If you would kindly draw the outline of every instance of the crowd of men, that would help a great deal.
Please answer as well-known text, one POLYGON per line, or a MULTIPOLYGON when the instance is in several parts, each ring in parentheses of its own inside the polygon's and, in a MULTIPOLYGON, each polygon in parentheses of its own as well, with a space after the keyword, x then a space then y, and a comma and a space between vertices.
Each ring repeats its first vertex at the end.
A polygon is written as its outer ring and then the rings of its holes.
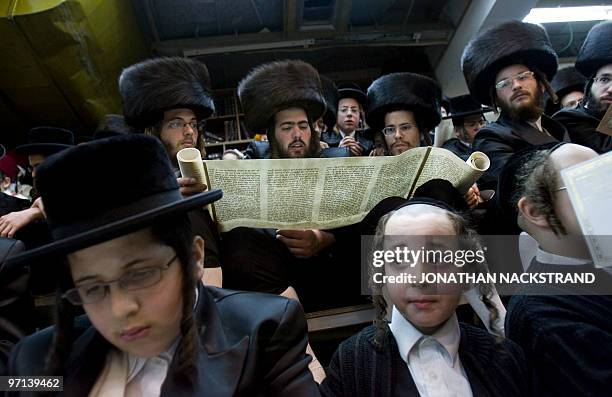
MULTIPOLYGON (((408 72, 381 75, 365 90, 353 83, 336 84, 299 59, 278 61, 256 66, 238 85, 237 92, 249 131, 267 134, 267 142, 252 142, 246 151, 226 155, 246 161, 250 159, 282 159, 369 156, 395 156, 417 147, 437 144, 465 160, 476 150, 487 154, 492 165, 463 196, 480 233, 528 233, 536 244, 529 269, 548 273, 561 266, 592 267, 592 260, 576 218, 561 181, 559 171, 612 150, 612 137, 596 130, 612 102, 612 21, 598 23, 588 33, 574 66, 558 70, 558 58, 543 27, 511 20, 481 32, 471 40, 460 59, 469 94, 446 99, 434 78, 408 72), (443 120, 451 120, 453 136, 442 140, 433 133, 443 120), (485 115, 497 118, 488 123, 485 115)), ((360 292, 360 237, 372 226, 359 223, 331 230, 292 230, 239 227, 220 234, 207 209, 200 206, 187 212, 193 233, 203 241, 203 284, 243 291, 264 292, 299 301, 307 312, 364 302, 360 292)), ((509 299, 504 336, 520 345, 529 364, 529 388, 534 395, 606 395, 612 384, 612 301, 608 296, 593 296, 584 292, 570 296, 516 296, 509 299)), ((177 186, 184 201, 204 194, 208 187, 190 178, 181 177, 175 154, 183 148, 197 148, 204 154, 205 120, 215 113, 209 73, 204 63, 184 58, 152 58, 127 67, 118 79, 124 115, 108 115, 99 125, 91 145, 138 135, 149 135, 162 144, 173 171, 172 186, 177 186)), ((0 238, 23 240, 27 253, 58 239, 60 226, 46 216, 57 212, 38 194, 38 169, 49 158, 58 159, 76 146, 73 132, 57 127, 37 127, 28 132, 28 143, 15 148, 17 154, 28 157, 34 186, 28 199, 19 193, 19 169, 13 155, 0 146, 0 238)), ((309 367, 316 381, 322 382, 326 373, 315 357, 309 367)), ((141 178, 126 168, 123 178, 141 178)), ((302 346, 314 357, 311 347, 302 346)), ((267 381, 284 382, 280 377, 267 381)))

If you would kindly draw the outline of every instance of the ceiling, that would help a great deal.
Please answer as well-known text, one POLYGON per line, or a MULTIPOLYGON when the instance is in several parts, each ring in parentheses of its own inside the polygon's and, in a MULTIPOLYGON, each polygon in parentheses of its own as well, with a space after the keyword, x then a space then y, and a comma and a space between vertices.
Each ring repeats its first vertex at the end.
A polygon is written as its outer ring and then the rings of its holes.
POLYGON ((209 68, 215 88, 235 87, 240 79, 254 66, 273 59, 298 58, 311 62, 322 73, 338 81, 361 80, 363 84, 382 74, 397 71, 411 71, 430 74, 432 69, 424 50, 433 47, 444 48, 452 36, 455 27, 469 2, 465 0, 448 1, 432 0, 291 0, 280 1, 248 0, 132 0, 141 27, 153 53, 161 55, 183 55, 195 57, 206 63, 209 68))
MULTIPOLYGON (((173 55, 193 57, 207 64, 214 89, 233 88, 254 67, 265 62, 281 59, 302 59, 312 64, 322 73, 338 83, 349 81, 357 82, 365 89, 373 79, 390 72, 411 71, 435 77, 434 71, 445 62, 453 63, 454 71, 441 74, 463 80, 458 66, 460 52, 476 30, 461 41, 460 27, 468 26, 473 8, 492 3, 502 10, 495 20, 506 20, 513 10, 517 15, 533 6, 548 7, 587 5, 611 5, 612 1, 576 0, 343 0, 131 0, 131 3, 115 0, 112 4, 118 4, 126 9, 116 9, 116 15, 103 19, 111 26, 116 19, 141 32, 145 42, 142 56, 173 55), (460 45, 450 50, 458 40, 460 45)), ((561 63, 572 63, 588 31, 596 22, 545 23, 554 48, 559 52, 561 63)), ((0 86, 0 112, 15 132, 9 138, 2 136, 2 142, 11 146, 24 141, 26 128, 44 123, 68 127, 85 135, 92 130, 92 117, 79 117, 81 124, 56 123, 52 120, 17 117, 10 109, 3 109, 10 100, 4 100, 6 92, 0 86)), ((70 102, 68 112, 54 112, 59 115, 73 112, 78 116, 80 103, 70 102)), ((29 106, 21 114, 46 114, 29 106)), ((123 67, 133 63, 133 59, 115 59, 123 67)), ((130 40, 139 41, 138 33, 129 33, 130 40)), ((134 48, 125 35, 125 46, 134 48)), ((102 32, 112 28, 108 25, 102 32)))

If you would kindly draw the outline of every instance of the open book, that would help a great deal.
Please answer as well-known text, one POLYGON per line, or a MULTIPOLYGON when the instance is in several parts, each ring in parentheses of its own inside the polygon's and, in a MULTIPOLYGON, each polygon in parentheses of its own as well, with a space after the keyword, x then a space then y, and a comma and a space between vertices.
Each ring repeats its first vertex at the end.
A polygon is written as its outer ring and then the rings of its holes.
POLYGON ((612 216, 610 212, 610 204, 612 200, 612 185, 609 180, 612 169, 612 151, 593 159, 562 170, 561 175, 567 189, 571 203, 588 246, 594 263, 598 267, 612 267, 612 216))
POLYGON ((476 152, 465 162, 448 150, 434 147, 423 147, 409 150, 398 156, 307 159, 283 159, 204 161, 205 180, 209 188, 223 189, 224 197, 212 205, 212 217, 218 224, 220 231, 226 231, 239 226, 269 228, 298 229, 327 229, 340 227, 359 222, 379 201, 392 196, 411 197, 416 188, 431 179, 439 178, 448 180, 463 193, 489 168, 489 159, 484 153, 476 152))

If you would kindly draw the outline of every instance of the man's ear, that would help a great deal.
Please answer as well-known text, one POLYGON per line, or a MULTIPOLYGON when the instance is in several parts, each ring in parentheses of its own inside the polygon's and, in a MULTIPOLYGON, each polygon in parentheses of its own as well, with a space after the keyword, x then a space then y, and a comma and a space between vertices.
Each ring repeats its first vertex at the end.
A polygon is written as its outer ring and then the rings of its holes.
POLYGON ((197 234, 194 238, 192 246, 192 256, 196 265, 197 272, 196 276, 198 280, 202 278, 204 271, 204 247, 205 243, 202 237, 197 234))
POLYGON ((520 214, 526 222, 533 224, 541 228, 551 228, 548 222, 546 219, 545 215, 535 208, 534 204, 526 197, 521 197, 517 204, 520 214))

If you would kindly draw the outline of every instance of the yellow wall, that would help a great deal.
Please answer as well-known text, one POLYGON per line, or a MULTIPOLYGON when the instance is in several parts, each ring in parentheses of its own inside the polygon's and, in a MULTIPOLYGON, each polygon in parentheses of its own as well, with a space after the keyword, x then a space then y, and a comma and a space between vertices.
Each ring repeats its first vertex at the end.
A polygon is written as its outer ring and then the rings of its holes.
POLYGON ((9 111, 20 121, 20 126, 51 125, 80 129, 90 135, 98 119, 108 113, 121 113, 121 104, 117 87, 117 78, 124 67, 147 57, 147 51, 143 36, 138 27, 130 0, 0 0, 0 88, 2 92, 0 114, 9 111))

